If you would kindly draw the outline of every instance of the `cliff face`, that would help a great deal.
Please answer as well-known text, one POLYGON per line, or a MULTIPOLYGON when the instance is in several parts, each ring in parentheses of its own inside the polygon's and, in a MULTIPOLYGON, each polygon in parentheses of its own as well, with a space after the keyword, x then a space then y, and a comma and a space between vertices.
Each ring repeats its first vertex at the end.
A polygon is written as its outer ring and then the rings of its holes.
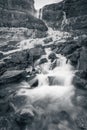
POLYGON ((72 30, 79 30, 85 32, 83 31, 87 32, 85 31, 87 28, 87 1, 85 0, 65 0, 64 2, 63 9, 66 13, 66 16, 68 20, 68 26, 70 26, 72 30))
POLYGON ((59 3, 46 6, 43 9, 43 19, 47 21, 48 25, 56 29, 60 29, 62 28, 64 30, 69 31, 76 30, 76 31, 80 30, 81 32, 85 32, 86 34, 86 31, 85 31, 87 28, 87 0, 64 0, 64 1, 59 3), (50 17, 49 15, 50 12, 50 17))
POLYGON ((34 13, 34 1, 32 0, 0 0, 0 7, 4 9, 16 10, 29 12, 30 13, 34 13))
POLYGON ((47 28, 43 22, 34 17, 35 10, 34 7, 34 1, 32 0, 0 0, 0 27, 25 27, 31 29, 35 29, 43 31, 46 31, 47 29, 47 28))
POLYGON ((85 0, 64 0, 64 11, 66 12, 67 18, 73 17, 77 17, 83 15, 87 15, 87 1, 85 0))
POLYGON ((50 27, 58 29, 60 28, 63 18, 63 10, 62 12, 63 8, 63 2, 60 2, 60 3, 48 5, 43 8, 43 18, 47 23, 50 27))

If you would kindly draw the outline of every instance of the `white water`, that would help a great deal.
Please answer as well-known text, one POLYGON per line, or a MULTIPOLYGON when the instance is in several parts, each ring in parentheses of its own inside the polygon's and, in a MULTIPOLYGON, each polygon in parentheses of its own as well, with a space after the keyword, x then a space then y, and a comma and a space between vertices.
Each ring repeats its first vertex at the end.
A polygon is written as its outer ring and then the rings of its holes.
MULTIPOLYGON (((35 66, 35 69, 39 71, 41 73, 37 74, 37 78, 39 82, 38 87, 30 90, 23 89, 22 88, 20 92, 18 92, 18 95, 25 95, 31 100, 31 104, 36 103, 39 105, 40 105, 40 101, 42 101, 42 103, 44 106, 47 105, 45 109, 47 109, 44 111, 50 111, 50 109, 59 111, 61 110, 72 111, 73 107, 74 107, 71 100, 74 95, 75 90, 73 84, 72 86, 72 81, 74 74, 72 67, 69 62, 67 63, 66 64, 67 59, 63 56, 62 55, 58 55, 56 54, 57 57, 56 62, 56 67, 53 69, 51 68, 52 64, 50 60, 49 61, 48 56, 51 52, 51 50, 52 49, 49 48, 45 49, 46 54, 45 56, 48 60, 48 62, 44 64, 35 66), (52 84, 53 85, 48 85, 50 84, 50 78, 52 79, 53 77, 52 84), (51 103, 48 103, 49 102, 51 103)), ((66 38, 70 36, 70 34, 66 32, 57 31, 52 29, 53 28, 48 27, 48 34, 47 38, 51 37, 54 40, 51 42, 47 44, 49 44, 53 43, 53 45, 55 41, 62 41, 66 38)), ((38 38, 34 39, 30 38, 32 39, 25 40, 21 42, 19 47, 23 49, 32 48, 38 44, 44 45, 44 39, 46 38, 38 38)), ((38 18, 42 18, 42 10, 41 10, 36 14, 38 14, 38 18)), ((64 15, 64 20, 62 24, 64 24, 64 21, 66 21, 66 17, 64 15)))
MULTIPOLYGON (((60 55, 57 55, 57 65, 52 71, 50 68, 52 64, 50 60, 48 60, 48 62, 44 64, 36 66, 36 69, 40 70, 41 73, 37 74, 37 76, 36 78, 38 79, 39 83, 37 88, 31 89, 30 90, 22 89, 18 92, 18 95, 26 95, 29 101, 31 101, 31 104, 39 107, 43 109, 45 111, 43 112, 49 113, 55 111, 59 112, 63 110, 64 110, 71 114, 72 118, 74 118, 76 114, 77 110, 76 112, 75 106, 72 103, 72 97, 74 96, 75 92, 74 86, 72 85, 72 81, 74 74, 72 67, 69 63, 66 63, 66 58, 60 55), (49 85, 49 83, 50 81, 48 77, 53 77, 53 79, 52 84, 54 85, 49 85)), ((50 52, 49 49, 48 50, 47 57, 50 52)), ((27 103, 26 105, 28 105, 27 103)))
MULTIPOLYGON (((73 105, 72 100, 75 94, 75 89, 73 85, 72 86, 72 81, 74 74, 73 68, 72 67, 68 61, 68 63, 66 62, 67 60, 64 56, 56 54, 57 58, 55 61, 56 61, 56 66, 53 70, 52 68, 52 64, 54 64, 48 59, 48 55, 52 52, 50 48, 47 48, 45 49, 46 55, 44 55, 48 60, 48 62, 41 65, 37 65, 36 64, 35 69, 38 70, 39 74, 37 74, 36 78, 37 78, 39 83, 37 87, 32 89, 29 89, 23 88, 18 91, 17 95, 25 95, 27 98, 27 102, 25 105, 25 106, 32 105, 37 109, 38 108, 43 111, 46 115, 58 112, 65 111, 70 114, 70 115, 73 120, 76 116, 79 110, 80 109, 73 105)), ((53 28, 48 28, 48 36, 45 38, 37 38, 33 39, 33 38, 22 41, 19 45, 19 48, 23 50, 25 49, 32 48, 39 44, 44 45, 44 40, 47 38, 51 37, 52 39, 52 41, 47 44, 55 44, 55 41, 59 41, 61 42, 65 40, 66 40, 66 38, 70 36, 70 34, 66 32, 58 31, 51 29, 53 28)), ((77 129, 73 129, 67 128, 65 124, 61 124, 57 127, 59 127, 59 130, 75 130, 77 129)), ((40 13, 42 12, 38 12, 38 19, 39 18, 43 17, 42 16, 40 13)), ((62 24, 64 24, 65 20, 67 22, 65 17, 64 15, 64 20, 62 24)), ((26 83, 24 86, 28 87, 26 83)))

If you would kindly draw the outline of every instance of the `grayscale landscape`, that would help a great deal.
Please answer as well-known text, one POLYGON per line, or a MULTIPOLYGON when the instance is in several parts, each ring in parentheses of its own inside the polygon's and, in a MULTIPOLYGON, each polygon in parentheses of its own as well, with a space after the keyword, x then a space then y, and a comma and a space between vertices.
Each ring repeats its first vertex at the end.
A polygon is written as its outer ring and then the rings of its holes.
POLYGON ((0 0, 0 130, 87 130, 87 0, 0 0))

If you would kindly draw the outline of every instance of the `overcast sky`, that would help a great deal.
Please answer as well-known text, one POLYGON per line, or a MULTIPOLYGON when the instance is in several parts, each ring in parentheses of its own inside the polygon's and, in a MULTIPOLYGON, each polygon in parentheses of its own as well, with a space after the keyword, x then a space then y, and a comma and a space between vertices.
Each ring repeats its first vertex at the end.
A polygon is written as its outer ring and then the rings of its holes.
POLYGON ((48 4, 56 3, 61 1, 63 0, 34 0, 35 2, 35 8, 38 9, 39 9, 48 4))

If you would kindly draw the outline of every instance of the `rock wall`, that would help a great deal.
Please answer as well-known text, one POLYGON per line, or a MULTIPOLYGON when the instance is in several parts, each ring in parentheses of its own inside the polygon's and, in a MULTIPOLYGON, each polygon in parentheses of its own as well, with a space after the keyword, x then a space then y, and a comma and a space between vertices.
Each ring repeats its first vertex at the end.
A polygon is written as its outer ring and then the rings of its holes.
POLYGON ((34 9, 34 0, 0 0, 0 7, 4 9, 4 8, 7 9, 14 10, 25 11, 33 14, 35 10, 34 9))
POLYGON ((35 29, 43 31, 46 31, 47 29, 46 25, 42 21, 37 19, 37 18, 34 17, 35 12, 34 5, 34 1, 32 0, 0 0, 0 27, 25 27, 31 29, 35 29))
POLYGON ((43 16, 42 16, 44 20, 45 20, 50 27, 58 29, 60 28, 63 18, 63 2, 60 2, 60 3, 48 5, 43 8, 43 16))
POLYGON ((86 33, 87 27, 87 0, 65 0, 62 2, 46 6, 43 9, 43 18, 47 23, 50 26, 56 29, 60 29, 61 31, 61 29, 67 31, 73 31, 73 30, 80 33, 86 33))
MULTIPOLYGON (((66 12, 66 16, 68 20, 68 25, 71 29, 72 30, 79 30, 79 31, 84 33, 85 32, 86 34, 87 26, 87 1, 85 0, 64 0, 63 10, 66 12)), ((67 24, 66 27, 67 29, 67 24)))

